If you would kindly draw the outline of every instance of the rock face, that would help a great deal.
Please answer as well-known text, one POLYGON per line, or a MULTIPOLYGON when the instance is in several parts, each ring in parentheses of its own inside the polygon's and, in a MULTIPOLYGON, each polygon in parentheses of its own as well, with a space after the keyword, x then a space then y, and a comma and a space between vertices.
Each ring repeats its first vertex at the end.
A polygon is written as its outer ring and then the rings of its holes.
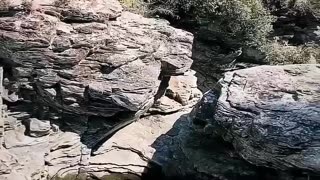
MULTIPOLYGON (((0 88, 0 149, 2 146, 2 142, 4 130, 4 121, 2 109, 3 107, 2 93, 1 89, 3 88, 0 88)), ((3 68, 1 66, 0 68, 0 87, 2 87, 3 72, 3 68)))
POLYGON ((124 173, 142 174, 143 178, 147 179, 160 180, 168 179, 195 180, 230 179, 234 180, 244 178, 258 178, 257 169, 237 156, 229 146, 223 143, 218 139, 212 139, 208 142, 206 137, 194 132, 188 120, 188 115, 191 109, 190 108, 176 113, 165 115, 154 115, 143 118, 133 123, 122 129, 99 148, 90 160, 89 172, 93 172, 94 176, 101 177, 107 169, 115 172, 124 173))
MULTIPOLYGON (((192 49, 198 51, 192 57, 207 61, 215 50, 206 51, 207 46, 193 47, 193 34, 171 27, 167 21, 156 19, 150 19, 124 11, 117 0, 72 0, 68 1, 40 0, 27 1, 9 0, 5 7, 0 7, 0 179, 9 180, 82 179, 100 179, 119 178, 112 175, 121 173, 124 179, 152 179, 177 178, 197 180, 218 180, 260 179, 266 174, 261 175, 259 166, 284 170, 299 170, 319 173, 319 102, 320 67, 316 65, 303 65, 276 67, 265 66, 231 72, 227 73, 220 83, 221 91, 209 91, 189 116, 190 111, 201 98, 202 94, 197 88, 198 82, 194 71, 190 70, 192 49)), ((222 61, 218 68, 221 72, 241 68, 241 63, 234 67, 234 60, 243 52, 239 50, 217 58, 222 61)), ((211 84, 205 88, 212 88, 211 84)))
MULTIPOLYGON (((159 115, 154 116, 150 116, 143 118, 121 130, 99 148, 94 154, 94 155, 90 160, 90 167, 91 171, 96 171, 96 176, 101 177, 98 170, 109 170, 121 173, 129 173, 140 174, 147 173, 149 168, 159 167, 163 166, 163 161, 167 161, 169 157, 165 156, 155 158, 154 155, 158 151, 160 146, 162 146, 162 150, 168 152, 170 147, 166 144, 171 138, 169 133, 178 119, 185 114, 188 113, 188 110, 163 116, 159 115), (162 144, 157 144, 157 141, 164 143, 162 144)), ((171 136, 175 136, 175 133, 171 133, 171 136)))
MULTIPOLYGON (((164 114, 181 111, 194 105, 201 96, 201 92, 197 91, 194 73, 190 69, 192 62, 191 56, 193 37, 191 33, 171 27, 167 21, 158 19, 150 19, 128 12, 123 11, 119 2, 115 0, 77 0, 65 1, 43 0, 23 1, 9 0, 5 7, 0 9, 0 61, 1 73, 0 83, 3 80, 0 90, 4 104, 1 109, 5 110, 0 119, 0 138, 3 142, 0 148, 0 179, 36 179, 57 178, 72 174, 93 173, 108 174, 124 168, 115 161, 110 165, 103 164, 99 170, 98 154, 107 157, 111 155, 102 153, 100 146, 105 147, 104 142, 120 129, 136 120, 142 115, 152 115, 156 112, 164 114), (169 95, 166 88, 171 87, 172 81, 175 85, 169 90, 174 96, 169 95), (183 87, 189 88, 184 91, 183 87)), ((141 171, 137 171, 136 175, 141 175, 141 171)))
POLYGON ((7 79, 17 79, 15 83, 10 83, 9 91, 21 93, 21 89, 33 90, 37 92, 37 100, 53 107, 73 114, 102 116, 109 117, 121 112, 136 112, 151 104, 159 88, 160 83, 159 78, 161 71, 163 76, 180 74, 190 68, 192 62, 191 58, 191 52, 193 36, 187 32, 169 27, 167 22, 159 20, 143 18, 137 15, 125 12, 116 21, 112 20, 121 14, 121 7, 117 7, 118 2, 102 0, 94 4, 87 3, 84 5, 74 2, 57 8, 48 2, 44 4, 39 3, 39 7, 44 13, 34 11, 29 15, 22 15, 18 13, 10 17, 4 17, 0 18, 1 47, 0 51, 3 64, 10 67, 13 75, 7 79), (98 14, 92 14, 88 9, 98 14), (108 6, 106 10, 101 10, 108 6), (106 22, 101 22, 101 18, 106 22))
MULTIPOLYGON (((193 54, 192 58, 194 61, 192 67, 197 73, 196 75, 198 79, 198 86, 202 92, 206 92, 210 90, 215 88, 217 82, 222 78, 224 73, 229 71, 257 66, 258 65, 250 62, 244 62, 240 60, 245 50, 240 49, 226 50, 223 48, 229 47, 220 44, 213 40, 216 35, 212 32, 203 31, 199 31, 194 41, 193 50, 193 54)), ((260 57, 256 59, 261 59, 260 57)))
POLYGON ((222 137, 226 142, 230 142, 243 159, 255 165, 284 170, 298 170, 309 171, 320 174, 319 154, 320 118, 320 66, 316 65, 289 65, 287 66, 263 66, 226 73, 224 78, 220 81, 221 91, 215 94, 210 93, 205 96, 206 100, 192 114, 194 124, 197 124, 199 129, 214 136, 222 137))

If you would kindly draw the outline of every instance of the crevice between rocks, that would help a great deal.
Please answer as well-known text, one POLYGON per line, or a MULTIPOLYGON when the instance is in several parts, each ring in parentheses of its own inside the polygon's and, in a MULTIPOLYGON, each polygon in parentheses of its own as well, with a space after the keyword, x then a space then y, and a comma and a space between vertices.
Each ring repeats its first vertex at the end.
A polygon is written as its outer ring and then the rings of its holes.
POLYGON ((118 123, 119 124, 113 127, 113 128, 108 131, 108 133, 104 134, 105 135, 98 140, 96 142, 92 147, 91 150, 91 156, 95 156, 94 152, 95 153, 98 150, 100 146, 113 136, 116 132, 125 127, 133 122, 137 120, 137 118, 134 118, 130 120, 123 120, 122 122, 118 123))

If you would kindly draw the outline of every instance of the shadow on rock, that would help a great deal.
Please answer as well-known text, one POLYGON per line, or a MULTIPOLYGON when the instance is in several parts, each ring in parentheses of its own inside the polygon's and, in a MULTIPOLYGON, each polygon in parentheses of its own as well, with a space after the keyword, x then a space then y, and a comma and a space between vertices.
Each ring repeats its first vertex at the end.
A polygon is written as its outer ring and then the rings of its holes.
POLYGON ((275 168, 274 169, 263 166, 257 166, 246 161, 242 158, 232 144, 223 139, 223 130, 219 130, 219 125, 212 126, 207 122, 213 123, 213 119, 215 114, 215 107, 217 104, 218 92, 210 91, 204 95, 203 99, 196 106, 190 114, 188 113, 181 115, 175 122, 170 130, 166 133, 159 136, 151 145, 155 150, 150 162, 156 162, 158 166, 149 163, 149 168, 145 170, 143 178, 147 180, 156 179, 164 179, 203 180, 266 180, 314 180, 319 178, 319 176, 299 169, 295 169, 283 171, 275 168))
POLYGON ((158 167, 155 167, 151 164, 148 166, 153 168, 145 170, 143 178, 147 180, 154 179, 180 179, 189 180, 222 179, 230 179, 234 180, 247 179, 255 179, 259 178, 258 170, 259 169, 242 160, 236 155, 231 145, 223 141, 219 138, 213 138, 209 136, 199 134, 190 126, 190 122, 188 120, 188 114, 184 114, 179 118, 168 132, 158 137, 151 146, 156 150, 152 158, 153 161, 158 163, 158 167))

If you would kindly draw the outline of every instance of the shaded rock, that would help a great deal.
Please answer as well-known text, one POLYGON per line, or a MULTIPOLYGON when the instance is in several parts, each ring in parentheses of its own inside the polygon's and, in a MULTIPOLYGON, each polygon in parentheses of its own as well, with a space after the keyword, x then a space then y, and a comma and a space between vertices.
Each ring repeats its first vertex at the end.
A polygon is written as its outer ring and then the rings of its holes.
MULTIPOLYGON (((113 173, 132 174, 139 176, 144 176, 149 173, 164 166, 164 164, 172 157, 168 154, 171 147, 172 137, 178 135, 179 131, 178 129, 172 130, 173 126, 182 116, 190 111, 192 106, 194 106, 201 97, 201 93, 197 88, 196 84, 197 80, 194 76, 194 72, 188 72, 183 75, 177 76, 177 79, 173 78, 175 85, 174 93, 175 92, 189 95, 185 105, 165 95, 158 99, 153 106, 145 116, 120 130, 107 141, 102 144, 97 150, 93 151, 88 166, 84 167, 84 171, 90 172, 97 177, 101 177, 111 172, 113 173), (156 158, 155 159, 155 154, 161 151, 165 151, 165 153, 156 158), (154 144, 160 138, 160 143, 164 143, 163 146, 154 144)), ((188 120, 183 117, 184 122, 188 120)), ((156 177, 157 175, 151 175, 152 177, 156 177)), ((169 90, 170 84, 167 90, 169 90)))
POLYGON ((222 78, 224 73, 229 71, 257 66, 257 61, 261 60, 261 55, 253 49, 248 49, 244 48, 236 49, 230 47, 226 45, 220 44, 213 40, 211 41, 205 32, 199 32, 195 39, 193 47, 193 57, 194 62, 191 68, 196 71, 196 76, 198 79, 198 87, 202 92, 206 92, 210 90, 215 88, 217 82, 222 78), (203 34, 206 38, 198 37, 203 34))
POLYGON ((287 66, 262 66, 226 73, 224 78, 220 81, 221 89, 221 94, 212 95, 212 97, 219 96, 218 101, 213 100, 214 105, 204 103, 201 105, 205 110, 208 106, 214 114, 208 111, 209 116, 195 116, 194 121, 196 125, 201 118, 203 129, 209 128, 214 136, 222 136, 225 141, 230 142, 243 159, 255 165, 273 168, 283 170, 292 170, 311 171, 319 174, 320 170, 319 158, 319 122, 320 118, 319 113, 320 108, 319 85, 320 81, 319 66, 315 65, 289 65, 287 66))
POLYGON ((232 147, 218 138, 214 138, 200 134, 194 131, 192 126, 190 126, 189 121, 183 121, 188 118, 188 114, 177 121, 174 127, 171 131, 179 132, 170 140, 162 140, 160 136, 154 144, 158 144, 158 150, 155 154, 154 158, 160 158, 165 159, 162 166, 164 174, 169 178, 174 179, 201 180, 210 180, 214 179, 221 180, 255 179, 259 179, 260 174, 256 168, 243 160, 237 155, 232 147), (167 152, 163 150, 167 148, 167 152))
POLYGON ((122 173, 132 173, 141 176, 149 167, 150 162, 153 166, 160 164, 156 160, 152 160, 152 158, 157 149, 157 148, 152 146, 153 143, 160 135, 165 134, 170 130, 175 122, 184 112, 180 112, 171 115, 163 116, 150 116, 143 118, 138 121, 133 123, 121 130, 110 139, 101 146, 94 154, 90 160, 89 172, 95 172, 96 176, 100 177, 108 172, 108 171, 122 173))
POLYGON ((193 125, 193 128, 201 133, 207 134, 210 135, 214 133, 210 130, 212 130, 215 128, 209 123, 208 122, 212 121, 213 118, 216 112, 216 104, 217 104, 220 93, 218 90, 210 90, 204 94, 202 98, 193 109, 189 115, 189 117, 192 121, 193 125))
POLYGON ((168 115, 154 115, 143 118, 129 125, 118 132, 98 149, 90 159, 90 165, 83 170, 91 173, 96 177, 101 177, 109 173, 135 174, 147 179, 206 179, 228 179, 251 178, 257 178, 258 176, 256 168, 238 157, 232 147, 218 139, 211 139, 198 133, 194 132, 188 120, 188 114, 191 109, 189 109, 168 115))

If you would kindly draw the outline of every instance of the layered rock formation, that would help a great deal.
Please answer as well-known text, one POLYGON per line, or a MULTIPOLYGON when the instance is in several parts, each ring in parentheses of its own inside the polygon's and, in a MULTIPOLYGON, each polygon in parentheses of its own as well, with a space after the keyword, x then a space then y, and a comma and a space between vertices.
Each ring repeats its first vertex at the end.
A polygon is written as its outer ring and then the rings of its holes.
POLYGON ((303 180, 319 178, 318 150, 319 120, 319 67, 315 65, 292 65, 288 66, 262 66, 227 73, 220 83, 221 87, 207 93, 190 114, 190 109, 169 115, 153 115, 145 117, 122 129, 99 148, 91 159, 91 170, 95 176, 101 176, 97 169, 103 170, 111 168, 116 172, 124 173, 128 172, 140 174, 147 174, 149 179, 188 179, 192 180, 227 179, 231 180, 248 179, 274 179, 303 180), (117 166, 112 163, 117 162, 122 166, 117 166), (150 177, 149 170, 154 176, 150 177), (158 168, 158 171, 151 171, 158 168))
POLYGON ((316 65, 290 65, 286 66, 262 66, 226 73, 224 78, 220 81, 221 91, 206 94, 205 99, 192 114, 192 118, 197 130, 215 137, 221 137, 227 142, 231 143, 239 155, 244 159, 252 164, 265 167, 269 167, 280 170, 290 171, 295 170, 315 173, 320 174, 319 154, 320 104, 319 88, 320 80, 320 66, 316 65))
MULTIPOLYGON (((1 95, 5 102, 5 118, 1 118, 0 130, 0 138, 4 141, 1 150, 0 178, 9 180, 18 179, 36 179, 57 178, 72 174, 80 178, 79 174, 98 172, 105 174, 116 172, 120 169, 123 173, 127 162, 111 161, 109 166, 97 168, 101 160, 107 163, 111 160, 95 158, 95 151, 102 153, 100 146, 118 130, 135 121, 142 115, 162 114, 173 113, 192 106, 202 96, 196 87, 196 81, 190 68, 192 63, 191 54, 193 35, 185 31, 173 28, 164 20, 143 18, 142 16, 123 11, 120 3, 115 0, 106 0, 90 1, 82 0, 60 1, 48 0, 44 1, 35 0, 31 1, 8 1, 5 8, 1 8, 0 15, 0 65, 4 68, 1 95), (166 90, 169 86, 170 92, 166 90)), ((134 173, 141 176, 141 171, 134 173)), ((146 163, 139 168, 147 167, 146 163)))
POLYGON ((226 73, 217 91, 208 92, 190 115, 191 110, 201 97, 201 93, 197 88, 197 83, 205 90, 215 87, 215 82, 224 72, 252 65, 234 62, 242 54, 242 50, 228 50, 228 55, 218 53, 223 52, 200 42, 193 44, 193 34, 171 27, 167 21, 158 19, 150 19, 124 11, 117 0, 76 0, 64 1, 42 0, 25 1, 13 0, 8 2, 5 7, 0 9, 0 119, 0 179, 13 180, 80 179, 164 179, 169 178, 176 179, 209 180, 270 179, 305 180, 319 177, 319 141, 320 67, 316 65, 274 66, 264 66, 230 72, 226 73), (197 61, 195 67, 205 80, 198 82, 194 71, 190 70, 192 62, 191 56, 197 61), (213 56, 215 72, 208 61, 212 62, 213 56))
POLYGON ((18 80, 5 86, 7 90, 17 93, 22 93, 20 89, 31 89, 37 92, 38 100, 44 102, 53 107, 73 114, 110 117, 122 112, 136 112, 151 104, 159 88, 161 77, 166 76, 182 74, 190 68, 192 61, 190 57, 193 37, 190 33, 169 27, 167 22, 153 19, 146 19, 134 14, 124 12, 118 19, 114 20, 121 12, 121 7, 118 2, 103 1, 99 2, 86 3, 87 7, 81 4, 77 6, 72 4, 56 7, 49 3, 39 5, 43 13, 35 11, 25 15, 17 13, 11 17, 1 17, 1 54, 2 64, 10 69, 12 76, 4 77, 18 80), (101 12, 96 10, 95 8, 105 9, 101 12))

